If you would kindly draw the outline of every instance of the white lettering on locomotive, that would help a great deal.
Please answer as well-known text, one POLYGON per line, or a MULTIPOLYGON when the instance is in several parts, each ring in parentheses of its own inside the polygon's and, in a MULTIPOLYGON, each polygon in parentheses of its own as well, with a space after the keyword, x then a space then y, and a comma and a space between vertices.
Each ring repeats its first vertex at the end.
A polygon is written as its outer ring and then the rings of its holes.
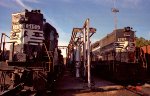
POLYGON ((119 42, 124 41, 126 41, 128 39, 124 37, 122 38, 118 38, 118 40, 119 42))
POLYGON ((25 27, 27 29, 36 30, 40 30, 40 26, 35 24, 26 24, 25 27))
POLYGON ((22 27, 22 25, 20 24, 16 25, 14 25, 12 26, 12 30, 15 30, 23 28, 22 27))

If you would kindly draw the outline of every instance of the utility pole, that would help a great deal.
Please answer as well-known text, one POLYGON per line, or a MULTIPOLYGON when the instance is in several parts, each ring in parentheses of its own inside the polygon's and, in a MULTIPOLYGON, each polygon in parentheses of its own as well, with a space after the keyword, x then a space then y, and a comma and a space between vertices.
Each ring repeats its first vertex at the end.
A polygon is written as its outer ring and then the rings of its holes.
MULTIPOLYGON (((113 12, 114 16, 114 24, 115 30, 114 28, 115 34, 116 37, 117 29, 117 22, 118 22, 117 18, 117 14, 119 11, 120 10, 116 8, 116 0, 113 0, 113 5, 114 3, 112 10, 111 11, 113 12)), ((113 70, 116 70, 114 69, 115 67, 116 55, 116 54, 115 52, 114 57, 115 61, 113 61, 113 70)))

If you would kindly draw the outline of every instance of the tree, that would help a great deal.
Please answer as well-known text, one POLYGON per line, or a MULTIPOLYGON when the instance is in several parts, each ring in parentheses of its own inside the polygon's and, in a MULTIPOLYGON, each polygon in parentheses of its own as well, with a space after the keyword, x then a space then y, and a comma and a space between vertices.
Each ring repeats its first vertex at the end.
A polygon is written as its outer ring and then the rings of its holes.
POLYGON ((136 47, 142 47, 143 46, 150 45, 150 40, 146 40, 145 38, 141 37, 140 38, 136 37, 136 47))

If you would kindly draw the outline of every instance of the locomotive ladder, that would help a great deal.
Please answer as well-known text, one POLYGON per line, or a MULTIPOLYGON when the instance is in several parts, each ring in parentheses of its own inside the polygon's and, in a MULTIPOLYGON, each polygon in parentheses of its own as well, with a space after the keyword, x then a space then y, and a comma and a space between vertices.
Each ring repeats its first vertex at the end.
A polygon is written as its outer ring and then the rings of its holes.
POLYGON ((145 55, 142 51, 142 49, 140 49, 140 58, 142 62, 143 67, 146 68, 147 68, 147 64, 145 55))
POLYGON ((43 44, 46 51, 46 53, 48 57, 49 61, 45 63, 47 64, 48 62, 49 66, 49 71, 51 71, 51 64, 53 63, 51 59, 52 58, 53 59, 52 51, 48 51, 46 46, 44 42, 43 44))

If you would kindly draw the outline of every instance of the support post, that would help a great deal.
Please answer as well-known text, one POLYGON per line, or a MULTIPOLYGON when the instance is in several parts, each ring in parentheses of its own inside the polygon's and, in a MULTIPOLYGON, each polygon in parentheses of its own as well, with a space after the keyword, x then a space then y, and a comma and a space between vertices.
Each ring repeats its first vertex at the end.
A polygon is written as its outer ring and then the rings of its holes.
POLYGON ((3 39, 3 34, 2 32, 1 37, 0 48, 1 51, 2 49, 1 50, 3 39))
POLYGON ((84 78, 86 75, 86 31, 84 27, 83 32, 83 54, 84 58, 83 56, 84 62, 83 60, 84 64, 84 78))
POLYGON ((75 52, 76 56, 76 61, 75 59, 76 63, 76 76, 77 78, 80 77, 80 71, 79 73, 80 63, 80 55, 79 57, 80 53, 79 50, 80 52, 79 47, 80 46, 76 45, 76 52, 75 50, 76 54, 75 52))
POLYGON ((5 61, 5 52, 6 52, 5 48, 5 44, 6 36, 4 32, 3 34, 4 38, 3 36, 4 40, 3 43, 3 47, 2 54, 3 52, 2 56, 2 60, 5 61))
POLYGON ((87 19, 86 22, 86 27, 85 25, 86 29, 87 37, 86 35, 87 39, 87 58, 88 72, 88 87, 91 88, 91 72, 90 71, 91 67, 89 66, 91 66, 90 61, 90 38, 89 33, 90 35, 89 30, 89 19, 87 19))
POLYGON ((80 46, 81 43, 81 46, 83 49, 82 48, 83 52, 83 58, 84 68, 82 72, 83 72, 83 76, 85 77, 89 77, 85 79, 88 79, 88 87, 91 88, 91 75, 90 68, 91 70, 90 59, 90 37, 95 33, 96 29, 94 28, 89 28, 89 19, 87 19, 84 24, 82 28, 73 28, 72 34, 70 42, 69 46, 68 44, 69 49, 68 49, 69 51, 70 57, 72 53, 71 50, 73 49, 71 49, 73 45, 75 45, 77 42, 80 46), (83 35, 82 38, 83 38, 80 43, 79 39, 81 35, 83 35))

